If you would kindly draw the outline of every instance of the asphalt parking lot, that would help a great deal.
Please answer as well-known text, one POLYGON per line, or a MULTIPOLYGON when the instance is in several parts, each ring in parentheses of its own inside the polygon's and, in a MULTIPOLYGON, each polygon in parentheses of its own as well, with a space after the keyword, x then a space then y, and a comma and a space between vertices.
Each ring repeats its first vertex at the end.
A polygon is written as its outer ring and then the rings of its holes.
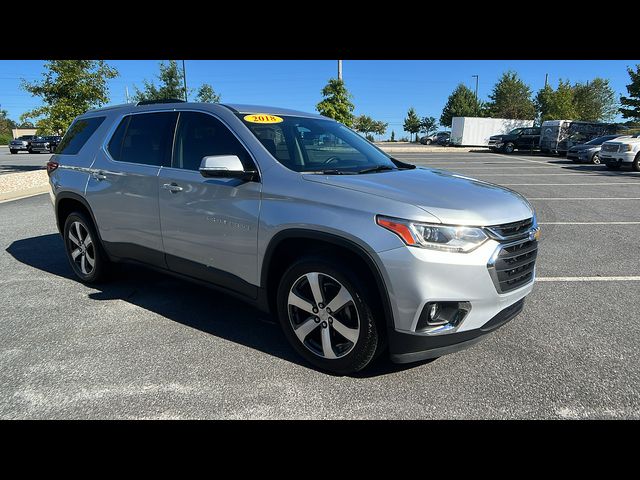
POLYGON ((46 163, 51 156, 51 154, 45 153, 36 153, 30 154, 26 152, 19 152, 16 154, 11 154, 8 147, 0 147, 0 175, 4 174, 21 172, 26 171, 31 171, 39 169, 44 169, 46 163))
POLYGON ((353 418, 412 419, 601 419, 640 418, 640 264, 637 247, 640 236, 640 174, 627 170, 610 172, 603 166, 577 165, 562 158, 515 154, 510 156, 486 153, 417 153, 392 154, 399 159, 446 169, 509 187, 523 193, 537 209, 542 235, 537 272, 539 279, 521 315, 470 349, 421 364, 397 366, 383 358, 356 377, 335 377, 313 370, 299 359, 271 318, 227 296, 136 267, 123 267, 119 281, 92 288, 76 282, 64 254, 47 194, 0 204, 0 397, 0 418, 276 418, 349 419, 353 418))

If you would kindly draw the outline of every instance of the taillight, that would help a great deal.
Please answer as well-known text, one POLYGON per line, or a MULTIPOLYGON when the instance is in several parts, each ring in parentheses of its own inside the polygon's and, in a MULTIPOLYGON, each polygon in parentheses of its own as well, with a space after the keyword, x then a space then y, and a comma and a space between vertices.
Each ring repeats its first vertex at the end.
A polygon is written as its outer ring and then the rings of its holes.
POLYGON ((48 161, 46 164, 47 173, 50 174, 59 167, 59 163, 54 161, 48 161))

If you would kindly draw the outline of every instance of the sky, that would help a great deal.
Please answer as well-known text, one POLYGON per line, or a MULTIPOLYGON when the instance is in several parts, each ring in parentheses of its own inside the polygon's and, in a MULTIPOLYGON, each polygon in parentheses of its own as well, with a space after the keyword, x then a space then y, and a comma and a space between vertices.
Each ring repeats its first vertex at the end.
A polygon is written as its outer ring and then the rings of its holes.
MULTIPOLYGON (((544 86, 546 73, 550 83, 554 88, 560 78, 576 82, 585 82, 599 76, 608 79, 617 96, 627 93, 625 86, 630 81, 625 67, 640 64, 640 60, 579 60, 567 61, 521 60, 517 61, 497 60, 343 60, 343 78, 348 89, 352 94, 356 115, 364 114, 389 123, 386 139, 394 129, 396 138, 407 135, 401 127, 409 107, 414 107, 420 117, 429 116, 439 118, 448 96, 460 82, 475 90, 475 75, 479 75, 479 98, 486 101, 494 85, 503 72, 514 69, 535 93, 544 86)), ((187 81, 189 88, 196 88, 203 83, 210 83, 223 102, 279 106, 315 113, 315 106, 321 99, 321 91, 329 78, 337 76, 337 60, 186 60, 187 81)), ((39 79, 44 69, 44 61, 0 60, 0 108, 8 111, 8 116, 16 121, 23 112, 39 106, 40 100, 20 89, 20 79, 31 81, 39 79)), ((120 76, 109 81, 111 104, 126 103, 125 86, 133 95, 135 86, 141 88, 143 79, 157 79, 159 60, 110 60, 106 62, 119 70, 120 76)))

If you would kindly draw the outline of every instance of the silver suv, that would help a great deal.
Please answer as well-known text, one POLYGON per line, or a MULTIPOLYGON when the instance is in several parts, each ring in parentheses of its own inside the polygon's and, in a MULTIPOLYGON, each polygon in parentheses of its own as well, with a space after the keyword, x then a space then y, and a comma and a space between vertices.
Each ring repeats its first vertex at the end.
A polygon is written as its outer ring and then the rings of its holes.
POLYGON ((538 230, 533 207, 518 193, 495 185, 440 170, 418 167, 396 160, 342 124, 318 115, 264 106, 176 103, 125 105, 89 111, 74 121, 47 166, 56 218, 73 272, 84 282, 103 282, 112 262, 136 261, 185 278, 200 281, 242 298, 277 316, 288 340, 301 356, 318 368, 345 375, 362 369, 385 350, 393 361, 404 363, 433 358, 466 348, 517 315, 534 284, 538 230))

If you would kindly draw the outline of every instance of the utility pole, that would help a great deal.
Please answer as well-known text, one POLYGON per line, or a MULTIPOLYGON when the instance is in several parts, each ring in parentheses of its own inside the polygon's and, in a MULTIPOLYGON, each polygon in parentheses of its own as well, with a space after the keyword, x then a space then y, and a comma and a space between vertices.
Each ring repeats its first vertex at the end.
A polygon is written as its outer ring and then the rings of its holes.
POLYGON ((129 95, 128 86, 125 86, 126 102, 128 104, 130 103, 130 99, 129 95))
POLYGON ((338 79, 341 80, 342 80, 342 60, 338 60, 338 79))
MULTIPOLYGON (((478 110, 478 87, 479 75, 472 75, 472 78, 476 77, 474 78, 476 79, 475 92, 476 110, 478 110)), ((476 115, 480 114, 478 113, 480 112, 476 111, 476 115)))
POLYGON ((544 87, 546 88, 548 84, 548 73, 546 73, 545 76, 545 82, 544 87))
POLYGON ((187 86, 186 73, 185 64, 185 60, 182 60, 183 72, 184 91, 184 95, 185 101, 186 103, 188 101, 187 86))

